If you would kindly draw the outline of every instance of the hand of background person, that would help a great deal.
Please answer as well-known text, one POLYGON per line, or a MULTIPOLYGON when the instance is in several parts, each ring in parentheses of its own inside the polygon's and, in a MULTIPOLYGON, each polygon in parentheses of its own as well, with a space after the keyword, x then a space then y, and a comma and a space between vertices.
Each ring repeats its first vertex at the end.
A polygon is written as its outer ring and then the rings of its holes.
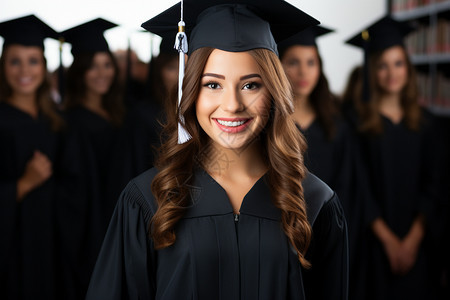
POLYGON ((425 230, 424 227, 424 216, 418 216, 414 221, 408 233, 402 241, 400 249, 400 263, 401 273, 404 274, 408 273, 414 266, 416 262, 419 251, 420 246, 423 239, 425 230))
POLYGON ((396 236, 392 236, 391 238, 383 242, 384 249, 388 259, 392 273, 395 274, 401 274, 402 272, 402 261, 401 256, 403 255, 402 250, 402 241, 396 236))
POLYGON ((27 162, 24 173, 18 181, 17 186, 17 201, 21 201, 27 194, 41 185, 51 177, 53 171, 52 168, 52 163, 48 157, 37 149, 34 153, 32 158, 27 162))

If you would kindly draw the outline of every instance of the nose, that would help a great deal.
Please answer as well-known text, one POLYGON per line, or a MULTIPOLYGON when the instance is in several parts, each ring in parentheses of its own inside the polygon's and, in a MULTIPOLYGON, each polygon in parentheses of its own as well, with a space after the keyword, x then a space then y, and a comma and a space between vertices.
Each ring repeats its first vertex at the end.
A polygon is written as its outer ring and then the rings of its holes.
POLYGON ((237 90, 232 89, 225 93, 224 94, 221 102, 221 106, 224 111, 233 113, 242 111, 246 108, 237 90))

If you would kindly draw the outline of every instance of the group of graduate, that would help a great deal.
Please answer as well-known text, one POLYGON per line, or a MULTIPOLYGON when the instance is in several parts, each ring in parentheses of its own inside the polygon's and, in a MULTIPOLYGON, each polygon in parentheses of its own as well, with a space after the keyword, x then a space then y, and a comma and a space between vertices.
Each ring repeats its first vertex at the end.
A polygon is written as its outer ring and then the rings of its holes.
MULTIPOLYGON (((104 31, 117 25, 103 19, 96 19, 59 33, 33 15, 0 23, 0 34, 4 39, 0 62, 0 234, 0 299, 85 299, 91 277, 101 288, 91 285, 90 299, 113 299, 101 295, 115 295, 119 299, 138 299, 139 286, 164 286, 167 300, 185 296, 183 278, 192 276, 178 260, 185 260, 178 248, 171 246, 174 253, 160 252, 160 259, 152 252, 151 259, 173 264, 173 273, 150 279, 145 271, 154 262, 139 256, 148 246, 145 237, 136 244, 134 235, 143 237, 138 228, 121 229, 121 236, 135 245, 116 265, 103 264, 130 248, 114 244, 113 234, 104 239, 120 194, 130 180, 153 166, 157 148, 166 137, 162 133, 163 124, 175 111, 169 101, 176 101, 179 54, 173 47, 176 32, 163 37, 159 55, 150 62, 148 78, 144 84, 129 79, 122 83, 117 61, 103 36, 104 31), (73 62, 60 78, 61 103, 54 102, 44 51, 44 38, 62 38, 72 46, 73 62), (141 278, 128 271, 130 266, 143 272, 141 278), (92 276, 97 258, 102 267, 92 276), (171 284, 179 284, 180 291, 169 289, 171 284)), ((334 95, 330 90, 316 40, 334 31, 317 24, 277 43, 278 57, 291 85, 295 107, 292 115, 300 135, 305 138, 307 145, 304 161, 306 168, 336 192, 340 204, 334 204, 337 216, 341 205, 346 224, 339 234, 345 236, 339 258, 326 260, 336 253, 327 251, 328 244, 317 237, 312 249, 321 247, 320 256, 309 255, 313 275, 315 264, 324 270, 324 276, 303 275, 307 299, 433 299, 443 299, 449 296, 449 241, 449 194, 448 187, 449 145, 443 142, 448 135, 438 118, 419 105, 415 72, 402 41, 412 28, 385 16, 360 32, 346 42, 362 49, 366 60, 350 75, 344 95, 334 95), (330 286, 317 282, 321 279, 333 281, 330 286)), ((208 236, 207 226, 220 226, 220 220, 210 223, 201 220, 189 233, 208 236)), ((303 278, 291 270, 288 277, 277 277, 279 286, 303 278)), ((240 276, 263 276, 271 270, 260 261, 260 274, 242 272, 240 276)), ((270 249, 277 240, 259 240, 270 249)), ((199 277, 194 285, 201 291, 204 278, 199 277)), ((271 290, 275 298, 285 294, 278 289, 271 290)), ((271 288, 274 283, 266 282, 259 289, 271 288)), ((256 295, 250 294, 240 299, 256 299, 256 295)), ((111 222, 111 233, 118 225, 111 222)), ((262 219, 271 219, 270 211, 262 219)), ((224 264, 219 272, 228 272, 224 264)), ((222 294, 228 284, 225 279, 222 294)))

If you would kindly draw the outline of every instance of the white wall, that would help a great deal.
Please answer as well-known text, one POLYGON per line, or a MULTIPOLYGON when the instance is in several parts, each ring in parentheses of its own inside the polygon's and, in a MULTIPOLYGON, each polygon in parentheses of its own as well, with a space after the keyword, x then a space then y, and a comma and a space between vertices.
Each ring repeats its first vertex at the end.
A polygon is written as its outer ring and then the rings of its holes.
MULTIPOLYGON (((100 16, 123 26, 109 30, 105 35, 112 50, 126 49, 129 37, 132 46, 143 60, 148 60, 150 56, 150 34, 140 32, 140 24, 179 1, 175 0, 37 0, 0 0, 0 22, 30 14, 35 14, 56 30, 61 31, 100 16)), ((292 4, 307 12, 320 21, 325 26, 335 29, 335 32, 322 37, 318 41, 321 54, 324 61, 324 69, 330 83, 332 91, 339 94, 343 91, 350 70, 362 61, 362 54, 360 50, 354 47, 343 44, 345 40, 387 12, 387 0, 287 0, 292 4)), ((58 42, 48 39, 45 43, 49 69, 54 70, 58 65, 58 42)), ((66 45, 63 50, 63 65, 68 66, 71 62, 70 47, 66 45)), ((157 49, 158 38, 154 43, 157 49)))

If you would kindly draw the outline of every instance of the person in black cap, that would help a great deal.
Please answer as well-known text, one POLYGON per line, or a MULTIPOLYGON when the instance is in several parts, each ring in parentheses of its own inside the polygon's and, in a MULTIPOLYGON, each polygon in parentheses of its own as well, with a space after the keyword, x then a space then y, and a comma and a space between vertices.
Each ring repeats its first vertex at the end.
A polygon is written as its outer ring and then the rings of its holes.
MULTIPOLYGON (((186 25, 189 53, 178 114, 169 114, 166 135, 156 165, 131 181, 120 197, 90 283, 87 299, 187 299, 347 299, 347 243, 346 222, 336 194, 324 183, 305 169, 302 155, 306 145, 291 116, 294 106, 289 83, 278 57, 276 41, 284 39, 306 27, 317 24, 316 20, 284 1, 205 1, 181 2, 142 25, 145 29, 158 34, 173 30, 183 7, 183 21, 186 25), (179 126, 183 128, 188 139, 179 139, 179 126)), ((182 32, 177 38, 181 38, 180 48, 186 49, 182 32)))
POLYGON ((60 194, 64 189, 63 181, 77 169, 74 165, 75 157, 68 154, 74 145, 70 141, 66 125, 50 95, 50 88, 43 43, 45 38, 58 38, 57 33, 34 15, 30 15, 0 23, 0 34, 4 39, 2 54, 0 60, 0 140, 2 145, 0 149, 0 238, 0 299, 57 299, 57 276, 55 272, 57 262, 55 214, 67 203, 69 193, 60 194))
POLYGON ((363 202, 358 191, 362 186, 359 182, 362 176, 366 176, 362 169, 356 166, 360 157, 359 149, 356 138, 347 123, 339 114, 337 97, 333 95, 329 88, 327 79, 323 71, 323 65, 316 42, 317 38, 333 31, 321 26, 315 26, 302 31, 278 44, 281 62, 292 86, 294 96, 295 110, 293 116, 298 128, 306 139, 308 147, 305 157, 305 164, 308 170, 325 182, 336 192, 343 206, 348 224, 349 232, 349 241, 350 293, 351 298, 358 299, 356 290, 361 288, 361 281, 366 270, 361 266, 364 262, 360 253, 365 232, 362 231, 363 202))
POLYGON ((412 28, 406 24, 397 21, 386 15, 346 42, 364 49, 366 58, 365 70, 367 75, 361 98, 362 100, 358 113, 364 151, 371 180, 372 201, 368 203, 367 220, 373 233, 373 243, 369 252, 370 272, 367 299, 434 299, 430 289, 426 245, 432 217, 433 206, 438 196, 437 178, 439 169, 437 165, 436 139, 432 115, 419 107, 416 81, 413 67, 403 44, 403 38, 412 28))
MULTIPOLYGON (((101 18, 98 18, 61 32, 65 40, 72 45, 73 62, 67 72, 64 106, 67 112, 69 125, 77 131, 80 137, 80 150, 83 156, 82 166, 86 196, 86 204, 83 211, 84 218, 79 225, 85 228, 84 242, 81 246, 79 262, 77 266, 75 290, 73 294, 84 297, 92 270, 113 211, 116 200, 127 181, 131 178, 124 163, 125 151, 126 146, 123 127, 125 112, 121 90, 118 78, 119 74, 117 64, 103 35, 105 31, 118 25, 101 18)), ((74 243, 74 247, 80 247, 74 243)))

